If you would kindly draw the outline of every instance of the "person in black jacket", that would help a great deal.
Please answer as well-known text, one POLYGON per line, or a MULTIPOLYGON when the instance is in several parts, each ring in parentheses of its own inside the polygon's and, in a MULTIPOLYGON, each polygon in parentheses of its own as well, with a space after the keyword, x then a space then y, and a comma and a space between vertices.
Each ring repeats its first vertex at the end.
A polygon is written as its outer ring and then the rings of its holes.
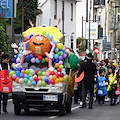
POLYGON ((83 63, 83 65, 82 65, 80 70, 79 71, 77 75, 78 78, 80 74, 84 71, 84 76, 82 86, 82 101, 83 103, 82 108, 85 108, 86 106, 86 98, 88 91, 90 94, 89 109, 92 109, 93 103, 94 89, 94 80, 95 74, 97 77, 97 72, 96 65, 93 63, 92 62, 93 57, 91 53, 90 53, 86 56, 87 58, 87 62, 83 63))
MULTIPOLYGON (((3 54, 1 58, 0 71, 7 69, 8 71, 10 68, 9 61, 10 59, 8 54, 3 54)), ((1 113, 1 105, 2 95, 3 97, 3 111, 4 113, 8 113, 7 110, 7 103, 8 97, 8 93, 4 93, 0 92, 0 115, 1 113)))

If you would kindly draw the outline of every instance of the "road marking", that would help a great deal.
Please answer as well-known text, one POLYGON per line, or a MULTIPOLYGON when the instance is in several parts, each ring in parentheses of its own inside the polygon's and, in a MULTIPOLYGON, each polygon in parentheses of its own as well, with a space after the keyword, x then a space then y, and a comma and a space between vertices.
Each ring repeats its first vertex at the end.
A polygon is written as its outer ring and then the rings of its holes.
POLYGON ((77 106, 73 108, 70 110, 72 111, 79 108, 79 106, 77 106))
POLYGON ((52 116, 48 118, 53 119, 59 116, 57 115, 58 116, 52 116))
POLYGON ((11 102, 12 100, 13 99, 8 99, 8 102, 11 102))

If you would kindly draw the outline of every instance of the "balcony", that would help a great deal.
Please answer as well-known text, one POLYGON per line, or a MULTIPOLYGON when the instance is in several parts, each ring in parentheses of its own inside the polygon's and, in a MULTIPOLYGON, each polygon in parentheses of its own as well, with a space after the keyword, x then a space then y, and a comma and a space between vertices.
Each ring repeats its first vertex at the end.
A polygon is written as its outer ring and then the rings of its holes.
POLYGON ((118 22, 114 23, 116 22, 110 21, 109 20, 108 28, 109 32, 111 30, 115 30, 115 31, 119 29, 120 27, 120 23, 118 22))

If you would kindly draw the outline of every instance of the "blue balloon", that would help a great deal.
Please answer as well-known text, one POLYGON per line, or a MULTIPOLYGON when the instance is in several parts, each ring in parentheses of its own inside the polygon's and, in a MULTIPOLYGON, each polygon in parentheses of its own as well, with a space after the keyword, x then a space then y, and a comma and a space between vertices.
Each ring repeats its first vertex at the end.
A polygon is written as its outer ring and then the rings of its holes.
POLYGON ((47 78, 44 76, 43 75, 42 80, 45 80, 47 78))
POLYGON ((52 42, 52 43, 56 43, 53 39, 52 42))
POLYGON ((51 36, 50 34, 49 39, 52 40, 53 38, 52 34, 51 36))
POLYGON ((64 50, 60 50, 63 52, 64 54, 64 50))
POLYGON ((31 33, 30 38, 33 36, 31 33))
POLYGON ((57 59, 56 58, 55 63, 58 63, 60 61, 57 59))
POLYGON ((16 77, 17 75, 19 77, 21 72, 20 71, 16 71, 15 75, 16 73, 16 77))
POLYGON ((59 51, 58 47, 57 49, 56 47, 54 51, 57 53, 59 51))
POLYGON ((36 59, 36 63, 39 64, 40 63, 40 59, 39 61, 37 57, 36 59))
POLYGON ((16 69, 16 65, 13 65, 13 69, 16 69))
POLYGON ((58 59, 59 57, 59 55, 55 54, 54 57, 54 59, 58 59))
POLYGON ((36 73, 34 72, 36 71, 32 70, 29 72, 33 75, 36 73))
POLYGON ((22 68, 18 68, 18 72, 19 70, 21 73, 22 68))
POLYGON ((25 72, 24 77, 25 78, 27 78, 27 74, 25 72))
POLYGON ((61 56, 65 53, 62 51, 60 51, 61 56))
POLYGON ((36 82, 34 81, 32 81, 32 85, 36 85, 36 82))
POLYGON ((28 75, 27 78, 28 79, 32 76, 28 75))
POLYGON ((31 77, 28 79, 32 82, 33 81, 33 77, 31 77))
POLYGON ((21 58, 22 56, 22 54, 19 54, 18 57, 21 58))
POLYGON ((9 71, 9 74, 12 70, 13 69, 9 69, 8 73, 9 71))
POLYGON ((26 56, 26 60, 29 61, 30 60, 29 56, 26 56))
POLYGON ((47 38, 49 35, 49 33, 46 33, 47 38))
POLYGON ((54 70, 55 73, 57 73, 57 70, 54 70))

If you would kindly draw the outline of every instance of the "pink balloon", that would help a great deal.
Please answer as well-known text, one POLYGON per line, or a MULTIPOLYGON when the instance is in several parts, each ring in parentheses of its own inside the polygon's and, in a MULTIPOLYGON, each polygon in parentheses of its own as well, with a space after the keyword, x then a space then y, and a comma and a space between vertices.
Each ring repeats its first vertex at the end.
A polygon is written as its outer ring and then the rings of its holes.
POLYGON ((32 33, 31 31, 30 35, 34 35, 33 31, 32 33))
POLYGON ((18 58, 17 57, 16 62, 20 62, 20 58, 18 58))
POLYGON ((12 74, 12 78, 15 79, 17 79, 15 78, 17 77, 15 73, 13 76, 12 74))
POLYGON ((22 84, 24 81, 23 77, 22 79, 21 77, 19 80, 19 84, 20 82, 22 84))
POLYGON ((62 65, 63 63, 63 61, 59 61, 59 64, 62 65))
POLYGON ((68 75, 64 75, 67 77, 68 79, 68 75))
POLYGON ((50 75, 49 72, 46 72, 45 75, 47 77, 50 75))
POLYGON ((35 63, 35 59, 34 56, 31 60, 32 63, 35 63))
POLYGON ((64 58, 68 57, 67 56, 64 52, 63 57, 64 58))
POLYGON ((29 39, 30 38, 29 35, 26 35, 26 39, 29 39))

